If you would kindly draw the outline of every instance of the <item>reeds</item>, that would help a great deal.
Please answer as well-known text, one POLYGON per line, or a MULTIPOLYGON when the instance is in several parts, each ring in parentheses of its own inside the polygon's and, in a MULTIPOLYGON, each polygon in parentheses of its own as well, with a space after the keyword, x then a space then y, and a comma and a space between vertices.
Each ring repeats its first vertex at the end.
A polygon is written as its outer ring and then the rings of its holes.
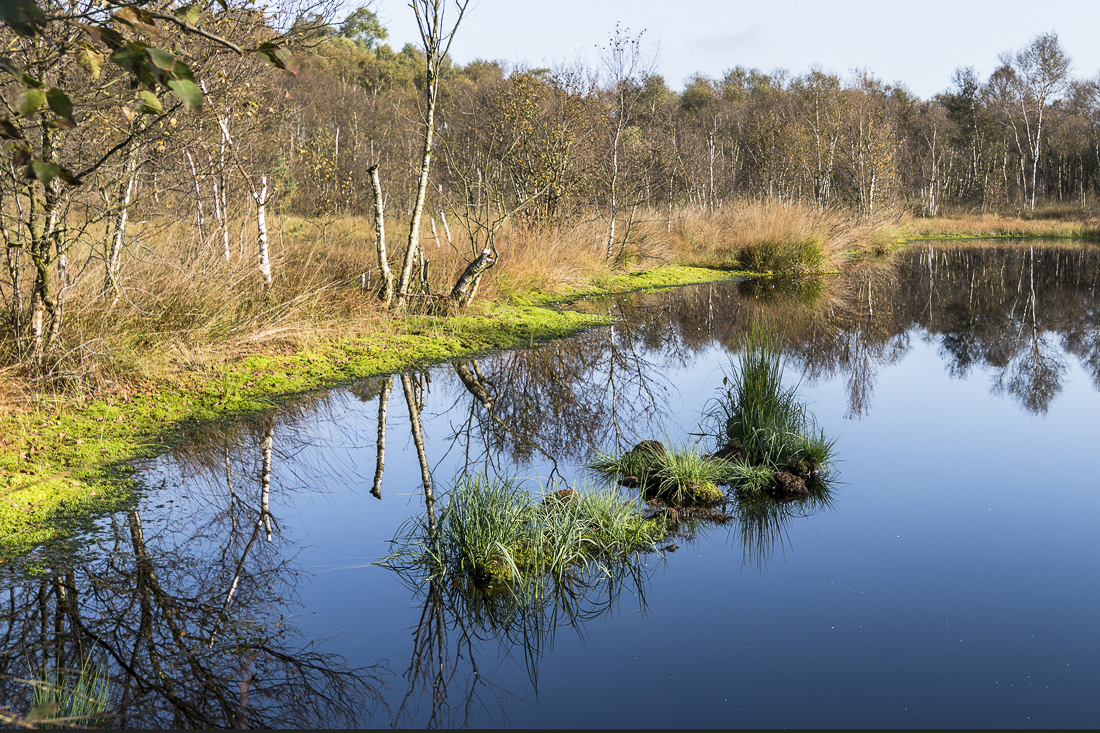
POLYGON ((67 727, 93 724, 109 708, 110 694, 110 683, 102 669, 91 662, 85 662, 78 671, 59 670, 56 666, 43 669, 42 679, 36 682, 31 704, 33 710, 43 713, 51 711, 39 724, 50 728, 49 719, 59 719, 58 724, 63 724, 67 727))

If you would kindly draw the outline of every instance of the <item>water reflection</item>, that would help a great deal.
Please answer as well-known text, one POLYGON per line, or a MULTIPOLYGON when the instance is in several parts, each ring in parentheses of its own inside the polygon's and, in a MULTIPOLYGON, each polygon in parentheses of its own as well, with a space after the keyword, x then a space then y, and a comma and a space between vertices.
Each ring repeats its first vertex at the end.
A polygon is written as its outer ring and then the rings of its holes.
MULTIPOLYGON (((674 414, 677 380, 698 378, 689 367, 703 353, 714 349, 727 358, 741 349, 749 324, 762 321, 785 334, 788 361, 807 383, 840 377, 846 386, 847 414, 856 419, 872 411, 878 375, 923 341, 935 342, 945 370, 955 379, 981 379, 1029 413, 1043 414, 1066 385, 1069 367, 1078 362, 1100 390, 1100 323, 1095 304, 1100 254, 1088 247, 997 244, 979 249, 937 243, 821 281, 781 284, 765 281, 720 284, 588 301, 587 307, 622 316, 618 325, 543 347, 462 360, 429 372, 380 378, 290 404, 258 420, 217 426, 176 447, 151 476, 164 476, 138 508, 105 519, 87 561, 6 580, 0 676, 4 699, 16 710, 29 709, 30 688, 11 680, 40 676, 41 669, 99 664, 112 678, 112 706, 126 723, 161 726, 334 726, 384 720, 398 724, 462 725, 505 713, 515 696, 538 695, 540 668, 561 631, 584 639, 594 621, 648 608, 645 599, 661 556, 617 567, 618 575, 577 575, 536 595, 488 593, 460 580, 397 568, 414 608, 405 647, 387 663, 344 662, 315 636, 300 636, 289 623, 310 574, 294 563, 306 540, 283 528, 297 503, 324 493, 342 497, 360 490, 378 510, 402 503, 434 523, 435 505, 457 478, 472 472, 574 479, 595 450, 622 451, 639 441, 689 429, 699 415, 674 414), (498 673, 503 660, 518 660, 527 693, 498 673)), ((684 517, 679 536, 702 543, 708 534, 742 555, 742 565, 763 568, 790 550, 789 531, 795 522, 834 506, 827 486, 790 501, 739 498, 722 510, 726 518, 684 517)), ((340 530, 317 526, 314 541, 324 546, 340 530)), ((373 530, 392 538, 397 523, 373 530)), ((350 532, 364 532, 365 515, 350 532)))
POLYGON ((42 680, 44 670, 97 669, 110 680, 109 714, 116 724, 170 728, 358 725, 368 720, 386 671, 381 667, 351 668, 337 655, 321 652, 289 623, 299 570, 293 565, 293 548, 282 541, 270 505, 275 444, 273 417, 221 432, 176 454, 180 464, 212 476, 224 470, 218 480, 186 482, 171 503, 112 515, 96 538, 98 549, 83 562, 7 583, 6 603, 2 613, 4 651, 0 658, 0 695, 14 710, 28 710, 31 688, 18 680, 42 680))
POLYGON ((539 664, 552 649, 558 632, 564 629, 586 639, 585 625, 596 619, 621 612, 622 598, 635 599, 640 613, 645 613, 645 591, 654 567, 633 561, 614 564, 608 573, 595 569, 579 570, 560 579, 509 589, 486 590, 465 577, 417 563, 391 565, 420 605, 419 621, 414 631, 410 659, 404 678, 407 686, 393 717, 394 727, 419 721, 431 728, 469 726, 472 714, 486 712, 507 717, 507 703, 515 696, 503 686, 494 684, 491 670, 484 670, 480 660, 521 657, 532 692, 538 696, 539 664))
POLYGON ((741 348, 750 323, 762 322, 786 334, 785 352, 810 382, 844 376, 848 389, 848 417, 860 418, 872 409, 876 377, 882 369, 899 362, 911 349, 911 339, 938 339, 946 370, 955 378, 965 379, 979 369, 989 373, 991 392, 1008 396, 1030 413, 1043 414, 1063 387, 1068 357, 1075 357, 1100 389, 1100 326, 1094 298, 1100 278, 1100 251, 1090 245, 999 243, 982 246, 935 242, 886 260, 873 261, 828 279, 790 283, 765 280, 716 284, 675 292, 629 294, 590 303, 590 307, 622 316, 636 331, 636 341, 648 351, 680 356, 719 345, 734 353, 741 348))

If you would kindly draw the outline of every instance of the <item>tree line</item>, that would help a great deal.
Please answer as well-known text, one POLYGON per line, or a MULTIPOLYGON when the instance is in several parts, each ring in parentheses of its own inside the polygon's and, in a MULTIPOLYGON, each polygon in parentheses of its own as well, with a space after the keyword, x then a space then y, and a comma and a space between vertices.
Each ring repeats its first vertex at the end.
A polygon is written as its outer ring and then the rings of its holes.
POLYGON ((1085 207, 1100 187, 1100 79, 1072 79, 1070 58, 1054 33, 1040 34, 1015 53, 1006 53, 984 82, 973 69, 958 69, 948 90, 927 101, 861 70, 844 78, 815 68, 799 76, 735 67, 720 77, 697 75, 678 93, 659 75, 642 36, 618 25, 609 35, 596 64, 545 68, 510 67, 495 60, 455 64, 446 52, 469 2, 414 0, 422 42, 395 50, 385 43, 387 32, 367 5, 334 22, 335 4, 325 0, 282 0, 271 7, 227 0, 183 4, 169 0, 2 0, 0 133, 10 154, 0 174, 0 234, 7 243, 2 293, 8 337, 37 362, 61 329, 64 290, 77 278, 98 277, 102 299, 110 307, 122 292, 122 262, 135 245, 127 230, 133 220, 186 219, 194 227, 199 249, 225 258, 254 257, 263 289, 273 283, 265 220, 268 209, 316 219, 374 216, 384 300, 400 306, 427 266, 418 248, 424 238, 445 239, 466 252, 469 267, 450 295, 458 306, 475 296, 479 275, 495 261, 495 235, 506 220, 549 229, 597 220, 603 233, 593 245, 611 261, 626 250, 636 221, 664 218, 669 226, 685 208, 711 213, 752 197, 798 202, 821 209, 843 207, 868 218, 905 209, 929 217, 950 210, 1029 210, 1054 201, 1085 207), (408 225, 400 266, 387 263, 384 216, 408 225))

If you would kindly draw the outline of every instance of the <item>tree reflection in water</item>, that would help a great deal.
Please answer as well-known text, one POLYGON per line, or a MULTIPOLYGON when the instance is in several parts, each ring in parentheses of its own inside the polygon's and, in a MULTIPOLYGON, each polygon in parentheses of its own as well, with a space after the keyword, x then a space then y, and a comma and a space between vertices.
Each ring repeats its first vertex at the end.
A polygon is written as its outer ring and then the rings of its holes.
POLYGON ((183 451, 179 459, 204 466, 212 474, 224 469, 224 481, 190 483, 180 500, 187 512, 162 505, 146 511, 133 510, 112 516, 95 552, 82 563, 9 583, 2 615, 4 650, 0 658, 0 693, 14 710, 29 709, 30 687, 17 681, 41 679, 43 669, 76 670, 98 666, 111 681, 110 713, 115 724, 157 727, 246 727, 355 725, 363 722, 380 699, 377 691, 386 671, 378 668, 351 669, 338 656, 319 652, 287 623, 298 571, 288 559, 269 506, 276 420, 268 417, 233 434, 222 433, 223 451, 214 439, 204 444, 215 449, 183 451), (241 464, 251 464, 250 481, 240 482, 241 464))
POLYGON ((1100 251, 1089 245, 995 243, 982 246, 935 242, 890 258, 869 261, 843 274, 816 281, 792 282, 761 280, 700 286, 676 292, 627 294, 603 301, 598 307, 633 324, 640 349, 682 357, 718 344, 733 353, 740 349, 749 324, 757 321, 785 334, 785 354, 810 383, 843 375, 848 387, 848 417, 859 419, 871 410, 878 371, 897 362, 911 350, 912 339, 939 339, 939 352, 951 377, 966 378, 979 366, 990 372, 992 391, 1009 396, 1028 412, 1043 414, 1060 391, 1067 367, 1066 355, 1075 356, 1100 390, 1100 325, 1095 298, 1100 279, 1100 251))
POLYGON ((421 617, 413 635, 413 649, 405 677, 407 689, 395 711, 394 726, 426 720, 428 727, 455 727, 468 725, 474 712, 497 712, 506 717, 505 702, 512 696, 480 670, 478 659, 499 646, 500 656, 522 656, 533 692, 537 695, 539 662, 552 650, 558 629, 568 629, 584 639, 586 622, 618 612, 623 597, 636 599, 640 612, 645 614, 645 590, 654 569, 635 558, 612 564, 609 572, 593 567, 574 571, 561 578, 488 591, 478 586, 467 577, 422 563, 389 564, 421 605, 421 617))

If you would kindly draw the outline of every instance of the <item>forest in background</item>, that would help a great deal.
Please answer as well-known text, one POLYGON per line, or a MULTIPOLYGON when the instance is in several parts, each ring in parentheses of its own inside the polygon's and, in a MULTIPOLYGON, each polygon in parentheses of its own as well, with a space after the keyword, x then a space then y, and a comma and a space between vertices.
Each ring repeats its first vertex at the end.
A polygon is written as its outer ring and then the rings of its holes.
MULTIPOLYGON (((490 250, 494 294, 546 287, 586 269, 612 268, 654 254, 679 262, 783 270, 783 262, 744 256, 742 240, 796 240, 801 247, 853 241, 837 234, 904 216, 996 212, 1027 216, 1088 213, 1100 188, 1100 79, 1071 78, 1069 56, 1054 33, 1041 34, 1003 58, 987 80, 960 68, 945 92, 925 101, 865 70, 842 77, 816 69, 797 75, 733 67, 719 76, 698 75, 677 93, 661 77, 642 36, 616 26, 593 67, 523 68, 486 60, 454 65, 444 51, 468 3, 417 0, 412 7, 447 11, 435 47, 408 45, 395 51, 369 5, 338 20, 326 0, 286 0, 267 11, 250 3, 103 2, 50 0, 41 23, 26 14, 31 0, 4 0, 1 134, 11 152, 0 174, 0 233, 8 244, 0 284, 2 361, 56 375, 118 360, 120 346, 156 350, 174 338, 197 343, 306 329, 335 315, 362 319, 381 310, 372 295, 384 282, 377 244, 385 244, 409 294, 429 303, 490 250), (384 211, 387 234, 376 239, 377 212, 384 211), (53 29, 49 44, 31 32, 39 27, 53 29)), ((838 262, 818 252, 803 269, 823 269, 838 262)))

